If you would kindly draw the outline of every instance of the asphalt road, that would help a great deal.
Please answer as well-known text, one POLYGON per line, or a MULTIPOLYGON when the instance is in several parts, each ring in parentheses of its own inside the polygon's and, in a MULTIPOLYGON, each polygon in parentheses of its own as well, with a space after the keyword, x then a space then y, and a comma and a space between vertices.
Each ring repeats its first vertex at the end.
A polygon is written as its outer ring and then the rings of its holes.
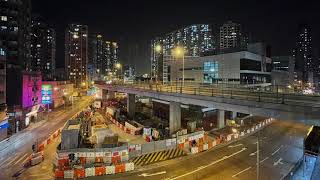
POLYGON ((22 165, 25 160, 32 152, 32 144, 38 140, 39 143, 46 139, 53 133, 58 129, 64 125, 66 121, 85 107, 89 105, 93 98, 88 97, 84 97, 78 102, 74 103, 73 107, 68 107, 65 109, 60 109, 56 111, 49 113, 49 118, 33 125, 17 133, 12 136, 7 140, 0 142, 0 179, 10 179, 15 174, 23 171, 22 165))
MULTIPOLYGON (((257 170, 256 166, 257 158, 257 139, 258 135, 260 140, 259 147, 260 147, 259 156, 260 165, 259 170, 260 174, 259 179, 264 180, 270 180, 281 179, 288 173, 295 163, 299 160, 303 153, 303 139, 307 131, 307 126, 290 122, 276 121, 257 133, 220 149, 215 149, 195 155, 180 158, 148 166, 143 169, 130 173, 107 176, 110 179, 150 179, 154 180, 159 179, 173 180, 180 179, 222 179, 241 179, 248 180, 257 178, 257 170)), ((106 175, 101 177, 94 177, 88 179, 105 179, 106 175)))

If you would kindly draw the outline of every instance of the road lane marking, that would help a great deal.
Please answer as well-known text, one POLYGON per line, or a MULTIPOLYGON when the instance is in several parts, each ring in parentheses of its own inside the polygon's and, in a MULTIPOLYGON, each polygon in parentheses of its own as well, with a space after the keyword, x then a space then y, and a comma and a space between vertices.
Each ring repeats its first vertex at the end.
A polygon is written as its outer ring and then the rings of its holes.
POLYGON ((252 167, 251 166, 237 173, 232 176, 233 178, 242 173, 251 169, 252 167))
MULTIPOLYGON (((13 159, 10 161, 6 163, 4 167, 8 166, 9 165, 15 161, 18 157, 18 155, 15 155, 13 159)), ((18 152, 18 154, 19 154, 19 153, 18 152)))
POLYGON ((137 176, 141 176, 146 177, 158 175, 164 174, 167 172, 165 171, 160 171, 162 172, 153 173, 149 174, 151 173, 143 173, 137 176))
POLYGON ((236 145, 232 145, 228 146, 229 148, 240 147, 238 146, 243 146, 243 144, 238 144, 236 145))
POLYGON ((26 156, 28 156, 28 153, 25 154, 16 161, 13 165, 15 165, 22 160, 25 160, 26 156))
POLYGON ((279 147, 279 148, 272 153, 272 156, 278 152, 281 148, 282 146, 279 147))
POLYGON ((270 158, 268 157, 265 158, 259 162, 261 163, 270 158))
POLYGON ((250 153, 249 156, 255 156, 257 154, 257 150, 256 152, 250 153))
POLYGON ((189 175, 199 171, 203 169, 218 163, 234 156, 246 150, 248 148, 243 147, 245 148, 243 148, 240 150, 228 156, 224 156, 224 157, 213 162, 207 165, 198 167, 197 169, 181 175, 179 176, 174 177, 170 178, 167 178, 167 180, 173 180, 181 178, 189 175))
POLYGON ((279 158, 279 160, 273 163, 273 166, 277 166, 278 164, 282 164, 284 163, 280 161, 282 161, 282 158, 279 158))

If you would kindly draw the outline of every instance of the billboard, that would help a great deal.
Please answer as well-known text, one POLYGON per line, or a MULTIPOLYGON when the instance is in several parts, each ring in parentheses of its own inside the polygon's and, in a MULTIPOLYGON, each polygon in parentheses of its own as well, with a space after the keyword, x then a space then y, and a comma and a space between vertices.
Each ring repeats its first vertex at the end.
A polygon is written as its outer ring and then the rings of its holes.
POLYGON ((42 104, 51 104, 52 102, 52 85, 50 84, 43 84, 42 87, 41 91, 42 99, 41 97, 42 101, 42 104))

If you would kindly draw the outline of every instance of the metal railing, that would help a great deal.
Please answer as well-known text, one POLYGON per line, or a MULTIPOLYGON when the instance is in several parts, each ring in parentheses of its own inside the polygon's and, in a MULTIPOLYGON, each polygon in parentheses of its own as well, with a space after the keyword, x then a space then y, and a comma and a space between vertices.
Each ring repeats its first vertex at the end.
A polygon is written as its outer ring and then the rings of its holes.
POLYGON ((147 90, 152 91, 170 93, 186 94, 203 96, 220 97, 234 99, 253 101, 271 103, 292 105, 303 106, 320 106, 320 95, 305 95, 291 92, 279 91, 279 88, 275 87, 276 91, 265 90, 266 87, 252 88, 246 88, 242 86, 218 85, 203 85, 199 84, 195 85, 189 85, 181 86, 181 84, 175 84, 167 85, 147 83, 143 83, 125 84, 120 83, 116 84, 112 84, 111 86, 118 86, 130 88, 147 90))

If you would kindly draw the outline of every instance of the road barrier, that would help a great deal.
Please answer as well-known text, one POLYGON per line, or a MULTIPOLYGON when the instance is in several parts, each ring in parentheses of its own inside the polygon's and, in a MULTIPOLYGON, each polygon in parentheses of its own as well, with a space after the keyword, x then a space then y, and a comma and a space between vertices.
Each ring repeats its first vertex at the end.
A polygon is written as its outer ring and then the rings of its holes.
MULTIPOLYGON (((180 149, 184 151, 188 151, 190 154, 194 154, 209 150, 222 143, 231 141, 254 132, 273 121, 273 119, 271 118, 263 121, 239 132, 218 136, 213 140, 208 137, 208 134, 203 131, 199 131, 194 133, 178 136, 174 138, 158 141, 154 141, 144 144, 131 144, 114 148, 101 148, 89 149, 83 148, 67 150, 59 150, 57 153, 57 158, 55 176, 58 177, 68 177, 75 178, 113 174, 121 173, 134 170, 134 163, 128 163, 130 159, 140 156, 161 151, 173 149, 180 149), (78 165, 84 169, 79 168, 73 170, 69 167, 69 155, 70 153, 75 155, 78 160, 78 165), (91 167, 83 168, 89 165, 93 165, 95 163, 103 163, 107 166, 95 167, 91 167)), ((123 128, 118 121, 113 120, 118 127, 123 128)))
MULTIPOLYGON (((190 154, 193 154, 200 153, 200 152, 208 150, 224 142, 228 142, 239 138, 240 137, 248 134, 253 133, 260 129, 262 127, 269 124, 270 123, 275 119, 272 118, 271 118, 264 120, 264 121, 254 125, 251 127, 239 133, 238 132, 226 135, 226 136, 224 139, 220 137, 216 137, 216 139, 212 141, 211 141, 207 138, 206 137, 206 133, 204 134, 204 138, 198 135, 199 136, 193 136, 189 138, 189 142, 191 140, 196 143, 190 143, 190 147, 189 150, 190 154)), ((182 148, 182 145, 179 144, 179 148, 182 148)))
POLYGON ((108 113, 106 113, 107 119, 108 117, 111 122, 112 122, 119 128, 124 132, 128 134, 135 135, 141 135, 141 129, 138 130, 127 127, 126 127, 122 124, 113 118, 112 115, 111 115, 108 113))
POLYGON ((73 169, 62 170, 60 169, 55 169, 55 178, 62 178, 67 179, 82 178, 95 176, 99 176, 108 175, 122 173, 126 172, 133 171, 135 167, 133 162, 130 163, 125 163, 114 165, 107 166, 89 167, 86 168, 82 166, 77 167, 73 169))

